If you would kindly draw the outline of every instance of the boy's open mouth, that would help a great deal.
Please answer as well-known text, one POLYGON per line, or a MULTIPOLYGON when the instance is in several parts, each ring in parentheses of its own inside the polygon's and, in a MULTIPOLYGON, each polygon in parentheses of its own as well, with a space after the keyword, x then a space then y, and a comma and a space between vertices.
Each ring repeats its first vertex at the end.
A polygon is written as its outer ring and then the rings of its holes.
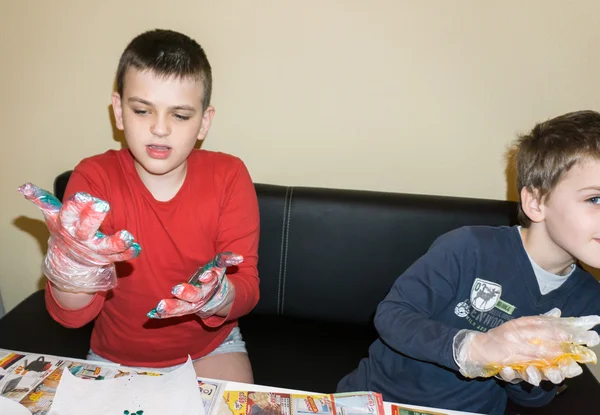
POLYGON ((164 159, 168 157, 172 149, 172 148, 168 146, 156 145, 148 145, 146 146, 147 150, 147 154, 152 158, 157 159, 164 159))

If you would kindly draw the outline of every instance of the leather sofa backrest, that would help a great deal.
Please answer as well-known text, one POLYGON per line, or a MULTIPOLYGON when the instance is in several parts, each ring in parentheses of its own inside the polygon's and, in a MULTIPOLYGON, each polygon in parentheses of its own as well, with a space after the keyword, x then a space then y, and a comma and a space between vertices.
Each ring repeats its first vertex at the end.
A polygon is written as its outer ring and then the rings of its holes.
MULTIPOLYGON (((253 313, 336 322, 370 324, 378 303, 382 300, 397 277, 427 250, 436 237, 458 227, 468 225, 511 225, 516 223, 517 206, 515 202, 480 199, 350 190, 255 184, 260 210, 261 228, 258 269, 261 282, 261 298, 253 313)), ((70 172, 65 172, 56 178, 54 191, 58 198, 62 198, 70 172)), ((298 333, 299 336, 318 336, 318 333, 298 333)))

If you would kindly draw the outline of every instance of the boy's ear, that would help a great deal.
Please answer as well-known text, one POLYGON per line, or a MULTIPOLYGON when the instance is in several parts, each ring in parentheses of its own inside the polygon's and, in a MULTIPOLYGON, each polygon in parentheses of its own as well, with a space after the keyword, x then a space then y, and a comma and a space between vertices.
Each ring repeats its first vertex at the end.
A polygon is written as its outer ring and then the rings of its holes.
POLYGON ((115 118, 116 128, 120 130, 124 130, 122 113, 122 109, 121 98, 118 92, 113 92, 112 97, 112 106, 115 118))
POLYGON ((532 222, 537 223, 542 222, 545 217, 542 200, 541 202, 539 195, 539 191, 535 189, 530 190, 523 186, 520 193, 521 205, 523 211, 532 222))
POLYGON ((198 133, 197 140, 200 141, 204 140, 210 128, 215 112, 215 108, 209 105, 204 112, 202 116, 202 122, 201 127, 198 133))

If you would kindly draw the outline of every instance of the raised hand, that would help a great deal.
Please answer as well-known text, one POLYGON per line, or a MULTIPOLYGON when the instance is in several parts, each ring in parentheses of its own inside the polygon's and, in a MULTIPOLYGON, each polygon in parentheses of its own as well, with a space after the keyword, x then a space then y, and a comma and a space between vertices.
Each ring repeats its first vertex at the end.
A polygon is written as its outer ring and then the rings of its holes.
POLYGON ((98 231, 110 208, 108 203, 83 192, 76 193, 63 204, 51 193, 28 182, 18 188, 19 192, 41 209, 51 235, 48 244, 48 251, 44 259, 43 272, 49 280, 61 290, 72 292, 94 292, 107 290, 116 287, 117 280, 114 263, 136 258, 142 250, 128 231, 123 230, 113 235, 108 236, 98 231))
POLYGON ((243 261, 243 257, 230 252, 216 254, 214 259, 202 267, 193 275, 189 279, 187 283, 182 283, 174 286, 171 293, 175 298, 161 300, 155 308, 148 313, 148 317, 157 319, 173 317, 191 314, 197 314, 204 319, 233 301, 233 297, 230 293, 231 285, 225 273, 227 267, 237 265, 243 261))

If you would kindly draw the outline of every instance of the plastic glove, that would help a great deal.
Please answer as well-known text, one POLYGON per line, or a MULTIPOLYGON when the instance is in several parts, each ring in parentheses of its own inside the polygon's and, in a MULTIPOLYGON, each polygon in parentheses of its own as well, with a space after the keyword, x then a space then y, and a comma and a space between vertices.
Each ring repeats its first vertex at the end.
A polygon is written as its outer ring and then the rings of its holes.
POLYGON ((230 252, 216 254, 214 259, 199 269, 187 282, 176 285, 172 290, 172 295, 177 298, 161 300, 156 307, 147 314, 148 317, 160 319, 192 314, 196 314, 203 318, 211 316, 219 309, 229 304, 234 299, 229 297, 230 284, 225 272, 227 267, 237 265, 243 261, 243 257, 230 252))
POLYGON ((576 318, 560 318, 560 310, 556 309, 545 315, 524 317, 509 321, 485 333, 469 330, 462 330, 455 336, 453 344, 454 357, 462 375, 469 377, 488 377, 498 375, 505 380, 512 381, 521 379, 537 386, 542 380, 546 379, 558 384, 567 377, 572 377, 581 373, 581 369, 577 363, 596 363, 597 359, 595 353, 584 345, 592 347, 600 343, 600 336, 592 328, 600 323, 600 316, 588 316, 576 318))
POLYGON ((75 194, 63 204, 51 193, 28 182, 17 189, 26 198, 36 204, 42 211, 51 235, 48 244, 48 250, 43 263, 43 272, 49 280, 61 290, 73 292, 86 292, 90 293, 107 290, 116 286, 117 281, 114 263, 135 258, 142 250, 129 232, 124 230, 109 237, 97 231, 109 210, 109 204, 86 193, 80 192, 75 194))
POLYGON ((571 378, 580 375, 583 371, 580 365, 573 358, 566 356, 559 361, 555 366, 546 366, 539 368, 535 366, 531 365, 523 368, 515 369, 509 366, 503 367, 496 376, 503 380, 514 384, 522 381, 526 381, 534 385, 539 385, 542 380, 548 380, 555 384, 560 384, 567 378, 571 378))
MULTIPOLYGON (((537 385, 543 380, 549 380, 553 383, 558 384, 562 383, 565 379, 580 375, 583 371, 580 365, 570 356, 564 356, 558 361, 556 366, 546 366, 539 368, 532 365, 522 368, 513 368, 509 366, 504 366, 496 376, 505 381, 515 384, 524 380, 537 385)), ((557 317, 561 317, 561 311, 556 308, 543 315, 557 317)))

